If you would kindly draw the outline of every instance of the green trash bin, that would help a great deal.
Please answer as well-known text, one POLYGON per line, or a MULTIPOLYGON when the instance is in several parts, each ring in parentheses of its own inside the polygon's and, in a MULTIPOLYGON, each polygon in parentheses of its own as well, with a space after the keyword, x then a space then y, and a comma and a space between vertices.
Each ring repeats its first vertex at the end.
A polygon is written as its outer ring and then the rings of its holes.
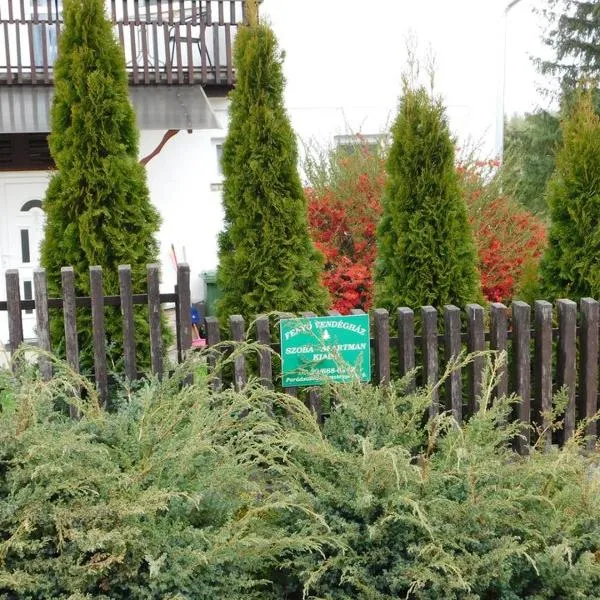
POLYGON ((205 285, 205 291, 206 313, 207 316, 216 316, 216 304, 221 296, 221 292, 218 287, 217 282, 217 271, 207 271, 201 274, 205 285))

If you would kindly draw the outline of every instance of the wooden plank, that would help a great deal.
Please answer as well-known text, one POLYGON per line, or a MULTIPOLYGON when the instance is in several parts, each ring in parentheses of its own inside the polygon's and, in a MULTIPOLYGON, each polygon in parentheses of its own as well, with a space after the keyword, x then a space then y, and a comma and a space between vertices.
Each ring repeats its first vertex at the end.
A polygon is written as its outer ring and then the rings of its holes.
MULTIPOLYGON (((158 34, 158 26, 156 22, 152 22, 152 33, 154 52, 154 80, 156 84, 160 84, 160 62, 159 57, 158 34)), ((167 50, 168 53, 168 47, 167 50)))
MULTIPOLYGON (((415 343, 414 312, 410 308, 402 307, 397 310, 398 334, 399 364, 400 368, 400 376, 403 377, 408 373, 415 369, 415 343)), ((413 391, 417 387, 414 376, 409 387, 409 391, 413 391)))
POLYGON ((220 56, 219 33, 219 27, 216 23, 213 26, 213 63, 215 71, 215 84, 221 84, 220 67, 220 56))
POLYGON ((552 442, 551 419, 549 415, 552 409, 552 304, 545 301, 536 301, 534 310, 535 318, 535 343, 535 403, 533 409, 533 418, 538 425, 542 427, 546 448, 550 447, 552 442))
POLYGON ((175 49, 177 60, 177 83, 182 85, 183 81, 182 53, 181 42, 181 37, 179 25, 177 25, 174 30, 175 38, 175 49))
MULTIPOLYGON (((461 353, 461 312, 458 307, 451 305, 444 306, 444 320, 445 358, 446 362, 458 359, 461 353)), ((459 424, 462 423, 463 416, 462 411, 462 371, 460 367, 456 367, 450 374, 446 382, 446 391, 449 404, 447 408, 451 409, 454 417, 459 424)))
POLYGON ((91 296, 92 300, 92 333, 94 352, 94 364, 96 385, 102 405, 106 408, 108 401, 108 373, 106 349, 104 304, 103 299, 103 276, 101 267, 97 266, 91 266, 89 270, 90 274, 91 296))
POLYGON ((8 319, 9 341, 9 349, 12 355, 18 350, 24 339, 23 334, 22 315, 20 303, 20 286, 19 273, 18 269, 9 269, 5 272, 8 319))
POLYGON ((65 335, 65 343, 66 359, 72 370, 78 373, 80 369, 79 362, 79 353, 76 318, 76 310, 74 280, 74 272, 72 267, 63 267, 61 271, 63 306, 63 311, 65 335))
POLYGON ((185 263, 180 263, 177 269, 177 288, 179 313, 178 318, 177 328, 182 354, 182 360, 192 346, 191 311, 190 266, 185 263))
POLYGON ((265 315, 259 315, 256 320, 257 341, 264 347, 259 350, 259 373, 262 385, 270 389, 274 388, 273 382, 272 361, 272 357, 270 349, 271 339, 269 318, 265 315))
MULTIPOLYGON (((207 339, 207 345, 209 348, 213 348, 221 343, 219 322, 217 318, 212 316, 210 316, 205 318, 205 322, 207 339)), ((216 393, 222 389, 222 380, 220 375, 216 372, 216 368, 219 356, 219 352, 217 350, 213 350, 208 355, 208 361, 209 371, 211 375, 211 387, 216 393)))
MULTIPOLYGON (((491 310, 490 341, 490 349, 497 352, 507 352, 508 329, 508 309, 504 304, 498 303, 491 303, 491 310)), ((504 364, 500 368, 498 374, 498 382, 495 389, 495 398, 508 397, 508 358, 505 354, 504 364)))
POLYGON ((227 80, 228 85, 233 85, 234 81, 233 64, 233 54, 232 49, 233 45, 232 40, 231 25, 227 24, 225 27, 225 34, 226 56, 227 80))
POLYGON ((137 61, 137 52, 135 32, 135 25, 130 22, 129 27, 130 34, 131 52, 131 59, 133 78, 133 83, 138 85, 139 79, 139 73, 137 61))
MULTIPOLYGON (((27 31, 29 46, 29 52, 31 72, 31 83, 34 84, 37 82, 37 75, 36 62, 34 53, 33 32, 33 24, 30 20, 27 24, 27 31)), ((37 3, 34 2, 34 6, 37 7, 37 3)))
MULTIPOLYGON (((167 79, 167 84, 172 84, 173 81, 172 72, 171 56, 170 45, 169 25, 167 23, 163 23, 163 31, 165 50, 165 63, 167 79)), ((169 1, 169 6, 171 6, 169 1)))
POLYGON ((385 309, 375 309, 374 314, 375 355, 377 383, 380 385, 388 385, 391 379, 390 372, 390 343, 389 320, 389 312, 385 309))
MULTIPOLYGON (((10 50, 11 48, 9 34, 8 23, 4 21, 4 32, 5 46, 6 64, 7 80, 7 84, 10 85, 13 83, 12 69, 11 62, 11 55, 10 50)), ((10 2, 9 5, 10 8, 10 2)))
POLYGON ((192 26, 189 21, 186 25, 186 43, 187 51, 188 73, 188 82, 190 85, 194 83, 194 67, 193 52, 192 31, 192 26))
POLYGON ((149 63, 149 54, 147 32, 147 27, 145 23, 141 23, 140 26, 141 30, 142 46, 142 58, 143 64, 144 82, 147 86, 150 82, 149 63))
MULTIPOLYGON (((36 312, 36 327, 38 339, 38 345, 41 350, 50 354, 51 348, 48 300, 48 295, 46 274, 45 269, 34 269, 34 288, 36 312)), ((39 368, 43 379, 47 381, 52 378, 52 364, 49 358, 44 356, 39 356, 39 368)))
POLYGON ((149 317, 151 363, 152 372, 161 379, 163 372, 163 367, 161 325, 161 308, 159 288, 160 282, 160 266, 157 264, 151 264, 147 266, 148 305, 149 317))
POLYGON ((577 304, 570 300, 562 299, 557 301, 558 322, 559 326, 557 371, 557 384, 559 388, 566 386, 568 391, 568 403, 564 417, 564 441, 568 440, 573 436, 575 429, 576 408, 575 404, 576 384, 576 334, 577 304))
MULTIPOLYGON (((428 386, 434 386, 438 383, 439 373, 438 344, 437 317, 437 310, 431 306, 425 306, 421 308, 421 315, 423 327, 422 346, 423 350, 424 372, 424 384, 428 386)), ((439 412, 439 393, 437 388, 432 390, 432 402, 429 409, 430 417, 436 416, 439 412)))
MULTIPOLYGON (((578 408, 579 418, 592 418, 598 410, 598 376, 599 342, 600 304, 592 298, 583 298, 580 303, 581 319, 580 342, 580 377, 579 404, 578 408)), ((588 450, 594 449, 598 432, 597 422, 593 421, 588 424, 586 431, 587 440, 586 445, 588 450)))
POLYGON ((531 436, 530 427, 531 398, 530 351, 530 331, 531 309, 529 305, 519 300, 512 303, 513 327, 514 381, 514 390, 520 399, 517 410, 518 419, 523 425, 521 434, 516 441, 516 448, 524 455, 529 449, 531 436))
POLYGON ((126 377, 131 381, 137 380, 136 350, 135 331, 132 296, 132 274, 130 265, 119 265, 118 272, 121 302, 121 313, 123 321, 123 346, 125 370, 126 377))
POLYGON ((225 24, 224 13, 224 0, 218 0, 218 9, 219 25, 223 25, 225 24))
MULTIPOLYGON (((481 352, 485 349, 484 314, 484 308, 476 304, 469 304, 466 306, 467 326, 467 350, 469 354, 481 352)), ((469 410, 470 414, 475 414, 478 410, 482 392, 483 378, 483 373, 485 364, 485 360, 482 355, 472 359, 468 367, 468 394, 469 410)))
MULTIPOLYGON (((237 391, 241 391, 245 386, 247 382, 246 363, 244 354, 242 353, 234 357, 234 386, 237 391)), ((245 342, 245 323, 243 317, 239 315, 231 315, 229 319, 231 338, 233 342, 240 343, 245 342)))
POLYGON ((207 84, 207 55, 208 51, 206 41, 206 18, 201 14, 200 23, 200 44, 201 66, 201 80, 203 84, 207 84))
POLYGON ((44 84, 50 84, 49 65, 48 55, 47 32, 47 28, 49 25, 45 22, 41 23, 42 37, 42 65, 44 77, 44 84))

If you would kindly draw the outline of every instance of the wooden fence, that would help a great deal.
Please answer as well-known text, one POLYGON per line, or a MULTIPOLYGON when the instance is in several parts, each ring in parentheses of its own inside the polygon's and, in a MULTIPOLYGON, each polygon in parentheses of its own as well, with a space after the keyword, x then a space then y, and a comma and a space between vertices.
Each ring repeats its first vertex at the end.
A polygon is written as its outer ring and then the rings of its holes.
MULTIPOLYGON (((502 396, 514 392, 521 398, 515 415, 526 425, 534 422, 546 429, 554 391, 565 386, 568 391, 568 403, 564 420, 563 440, 573 436, 578 420, 593 417, 598 409, 598 373, 600 305, 595 299, 583 298, 579 305, 569 300, 559 300, 555 305, 538 300, 533 307, 517 300, 510 308, 498 303, 491 304, 488 313, 481 305, 469 304, 463 312, 456 306, 445 306, 441 314, 431 306, 422 307, 417 313, 403 306, 393 315, 382 309, 373 310, 371 343, 374 357, 374 380, 382 385, 421 366, 421 384, 433 384, 438 381, 445 364, 465 351, 472 353, 488 349, 508 352, 509 360, 500 373, 496 394, 502 396), (393 349, 398 360, 390 360, 393 349), (438 324, 443 321, 443 331, 438 331, 438 324)), ((35 300, 21 300, 18 270, 6 272, 7 300, 0 303, 0 311, 8 311, 10 349, 14 350, 23 342, 22 311, 35 309, 39 346, 48 351, 51 346, 48 319, 48 309, 63 309, 67 360, 74 369, 79 370, 76 308, 92 308, 95 378, 101 398, 108 396, 104 306, 120 306, 122 312, 125 374, 132 379, 137 378, 133 305, 147 305, 149 309, 150 340, 152 372, 160 374, 163 370, 161 340, 161 303, 174 303, 176 311, 176 335, 179 361, 192 346, 190 278, 189 265, 178 266, 176 288, 173 294, 159 294, 159 266, 148 265, 146 294, 132 294, 131 269, 125 265, 119 268, 120 295, 103 296, 103 271, 98 267, 90 267, 91 297, 75 297, 74 272, 69 266, 62 269, 62 298, 48 298, 45 272, 39 268, 34 274, 35 300)), ((448 377, 441 398, 437 390, 430 411, 451 410, 459 422, 476 410, 482 387, 485 359, 480 355, 467 367, 466 387, 463 391, 463 374, 457 369, 448 377)), ((269 317, 257 316, 251 328, 251 337, 279 352, 279 346, 271 334, 269 317)), ((260 350, 257 372, 266 387, 273 387, 279 376, 273 369, 272 354, 266 350, 260 350)), ((240 315, 232 315, 229 320, 229 335, 223 341, 244 342, 247 335, 246 324, 240 315)), ((222 330, 216 317, 205 317, 207 346, 220 346, 222 330)), ((240 390, 248 380, 247 360, 241 355, 234 360, 234 386, 240 390)), ((308 390, 308 402, 315 413, 320 414, 318 388, 308 390)), ((597 422, 591 420, 586 429, 591 439, 597 436, 597 422)), ((521 444, 524 448, 530 441, 530 429, 524 426, 521 444)), ((212 378, 213 389, 218 390, 224 383, 215 371, 212 378)), ((50 365, 41 358, 43 376, 51 377, 50 365)), ((209 367, 214 367, 218 355, 208 354, 209 367)), ((288 388, 288 393, 298 396, 299 389, 288 388)), ((551 441, 551 431, 544 433, 551 441)))

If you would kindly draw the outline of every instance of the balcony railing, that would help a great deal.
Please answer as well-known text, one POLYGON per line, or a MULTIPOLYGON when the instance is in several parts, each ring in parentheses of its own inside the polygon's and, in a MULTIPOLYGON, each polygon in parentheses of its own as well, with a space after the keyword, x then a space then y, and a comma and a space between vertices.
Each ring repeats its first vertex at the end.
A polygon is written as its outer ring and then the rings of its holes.
MULTIPOLYGON (((106 0, 106 10, 114 25, 114 32, 124 51, 129 81, 134 85, 167 84, 200 84, 206 86, 232 87, 235 77, 232 58, 233 43, 238 25, 244 22, 244 0, 106 0)), ((63 26, 62 11, 62 0, 0 0, 0 85, 37 84, 52 84, 60 34, 63 26)))

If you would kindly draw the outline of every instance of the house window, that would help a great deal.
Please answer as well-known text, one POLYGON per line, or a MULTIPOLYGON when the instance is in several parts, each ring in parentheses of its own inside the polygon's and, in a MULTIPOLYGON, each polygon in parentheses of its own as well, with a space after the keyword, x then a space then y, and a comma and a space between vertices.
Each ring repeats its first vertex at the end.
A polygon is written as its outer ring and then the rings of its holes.
POLYGON ((21 241, 22 263, 27 264, 31 262, 30 249, 30 245, 29 230, 25 229, 20 230, 21 236, 21 241))
POLYGON ((220 177, 224 176, 223 175, 222 163, 223 155, 223 145, 222 143, 218 143, 215 147, 216 151, 217 167, 217 172, 220 177))
POLYGON ((342 154, 350 156, 355 154, 363 149, 367 149, 373 152, 380 150, 386 143, 389 137, 384 134, 371 134, 369 135, 357 134, 355 135, 343 135, 335 136, 335 144, 338 151, 342 154))

